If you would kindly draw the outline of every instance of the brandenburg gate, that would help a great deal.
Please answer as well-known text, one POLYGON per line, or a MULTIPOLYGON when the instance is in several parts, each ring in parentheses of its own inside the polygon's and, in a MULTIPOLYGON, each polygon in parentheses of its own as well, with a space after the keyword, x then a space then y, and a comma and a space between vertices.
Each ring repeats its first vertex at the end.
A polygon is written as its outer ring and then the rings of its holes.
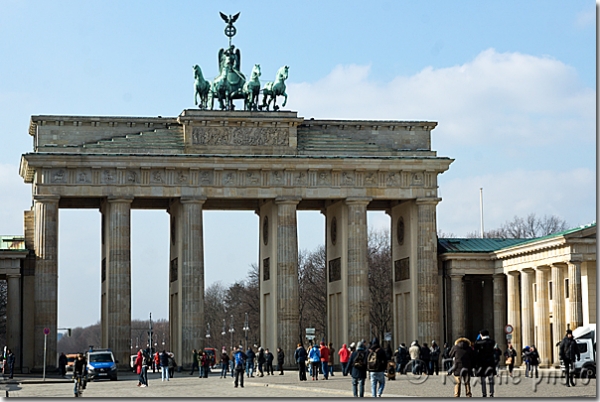
POLYGON ((32 233, 35 259, 23 280, 23 293, 33 299, 31 312, 23 317, 23 340, 23 366, 42 368, 45 328, 49 328, 48 353, 50 365, 56 354, 59 208, 90 208, 100 210, 102 258, 100 264, 102 346, 111 348, 122 367, 127 367, 130 351, 131 295, 131 209, 164 209, 170 214, 170 260, 168 264, 170 297, 169 316, 173 352, 182 366, 191 366, 191 350, 204 344, 204 289, 203 210, 250 210, 259 215, 260 319, 260 344, 271 349, 281 346, 286 353, 286 366, 294 365, 292 352, 303 334, 299 327, 297 210, 319 210, 326 218, 328 340, 336 345, 369 337, 369 295, 367 257, 367 210, 385 210, 391 218, 395 333, 421 339, 441 339, 436 231, 437 175, 447 170, 453 159, 438 156, 431 149, 431 131, 438 123, 425 121, 307 120, 290 111, 214 111, 185 109, 178 117, 122 117, 32 116, 29 131, 34 140, 34 151, 21 156, 20 174, 26 183, 32 183, 33 208, 25 213, 26 233, 32 233))

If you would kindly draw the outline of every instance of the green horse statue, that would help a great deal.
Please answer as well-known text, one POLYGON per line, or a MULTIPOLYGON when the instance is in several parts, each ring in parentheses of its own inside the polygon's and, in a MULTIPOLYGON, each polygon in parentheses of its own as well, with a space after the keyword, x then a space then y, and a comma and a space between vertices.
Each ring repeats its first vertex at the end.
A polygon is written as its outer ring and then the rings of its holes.
POLYGON ((261 74, 260 64, 255 64, 252 70, 250 80, 246 82, 243 88, 243 91, 245 95, 244 108, 246 110, 250 110, 254 111, 258 110, 258 101, 260 89, 260 82, 259 78, 261 74))
POLYGON ((267 112, 270 106, 270 103, 273 102, 273 110, 275 111, 279 110, 279 106, 276 105, 276 96, 285 96, 284 101, 281 107, 285 107, 287 100, 286 88, 285 81, 288 77, 289 66, 283 66, 277 71, 276 78, 274 82, 267 82, 263 90, 263 100, 262 105, 258 108, 261 110, 266 107, 267 112), (270 97, 268 101, 267 103, 267 97, 270 97))
POLYGON ((199 108, 203 110, 207 109, 208 101, 208 97, 211 87, 211 83, 205 80, 203 76, 201 68, 197 65, 194 65, 193 68, 194 72, 195 84, 194 83, 195 92, 194 97, 196 106, 197 104, 199 108), (197 102, 199 98, 200 102, 197 102))
POLYGON ((218 56, 219 68, 220 75, 216 77, 211 86, 210 104, 211 110, 216 96, 219 100, 221 110, 234 110, 233 99, 245 99, 245 95, 243 90, 246 80, 245 76, 241 73, 241 54, 239 49, 235 49, 235 45, 231 45, 228 49, 220 49, 218 56))

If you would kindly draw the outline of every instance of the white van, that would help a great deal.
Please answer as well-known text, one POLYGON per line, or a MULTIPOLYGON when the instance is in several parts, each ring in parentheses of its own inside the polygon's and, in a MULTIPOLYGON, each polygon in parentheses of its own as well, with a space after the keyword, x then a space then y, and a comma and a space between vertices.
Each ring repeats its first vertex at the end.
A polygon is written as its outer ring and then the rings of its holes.
MULTIPOLYGON (((595 377, 596 371, 596 324, 591 324, 579 327, 573 330, 573 335, 578 347, 580 355, 580 360, 574 362, 574 374, 580 376, 587 378, 595 377)), ((561 370, 564 375, 565 367, 561 360, 561 370)))

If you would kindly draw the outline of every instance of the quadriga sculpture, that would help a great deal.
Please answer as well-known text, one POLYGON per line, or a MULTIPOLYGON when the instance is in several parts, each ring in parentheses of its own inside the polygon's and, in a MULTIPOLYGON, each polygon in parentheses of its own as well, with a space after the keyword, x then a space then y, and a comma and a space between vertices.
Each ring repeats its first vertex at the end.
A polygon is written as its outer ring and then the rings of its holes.
POLYGON ((270 106, 270 103, 273 102, 273 110, 277 111, 280 107, 276 105, 276 96, 284 96, 285 98, 282 107, 285 107, 287 100, 286 88, 285 81, 288 77, 289 66, 283 66, 277 71, 276 78, 274 82, 267 82, 263 90, 263 100, 262 105, 258 108, 261 110, 266 107, 267 112, 270 106), (271 97, 267 100, 267 97, 271 97))
POLYGON ((261 74, 260 64, 255 64, 252 70, 250 80, 245 83, 244 86, 243 91, 245 95, 244 104, 245 110, 251 110, 256 111, 258 108, 258 101, 260 89, 260 82, 259 78, 261 74))
POLYGON ((195 84, 194 83, 195 92, 194 97, 195 103, 201 110, 207 109, 208 101, 208 97, 211 87, 211 83, 204 79, 201 68, 197 65, 194 65, 193 68, 194 72, 195 84))

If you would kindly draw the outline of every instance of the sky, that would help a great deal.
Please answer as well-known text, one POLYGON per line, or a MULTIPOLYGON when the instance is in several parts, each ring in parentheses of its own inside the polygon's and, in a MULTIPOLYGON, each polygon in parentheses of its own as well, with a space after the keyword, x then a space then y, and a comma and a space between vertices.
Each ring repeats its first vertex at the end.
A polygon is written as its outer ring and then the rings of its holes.
MULTIPOLYGON (((21 155, 33 150, 28 130, 31 115, 138 116, 176 116, 193 107, 193 64, 200 64, 206 78, 218 75, 217 52, 228 44, 220 14, 241 13, 233 42, 241 51, 242 72, 248 77, 255 62, 261 65, 263 82, 273 80, 278 67, 290 65, 286 108, 305 118, 348 119, 423 120, 439 122, 432 132, 432 148, 438 155, 455 159, 448 171, 439 176, 438 230, 460 236, 480 230, 479 193, 483 187, 485 229, 493 229, 517 215, 557 215, 573 227, 596 221, 596 3, 590 0, 446 1, 260 1, 49 1, 0 0, 0 234, 23 234, 23 211, 31 207, 31 189, 18 174, 21 155)), ((100 211, 87 209, 59 211, 59 327, 85 326, 99 321, 100 314, 100 211)), ((132 215, 132 319, 168 318, 168 216, 166 211, 133 210, 132 215)), ((251 264, 258 261, 258 217, 252 212, 204 211, 205 286, 220 281, 225 285, 244 279, 251 264)), ((312 250, 324 242, 324 218, 319 212, 298 212, 299 249, 312 250)), ((369 227, 374 230, 385 230, 390 224, 387 214, 369 213, 369 227)))

